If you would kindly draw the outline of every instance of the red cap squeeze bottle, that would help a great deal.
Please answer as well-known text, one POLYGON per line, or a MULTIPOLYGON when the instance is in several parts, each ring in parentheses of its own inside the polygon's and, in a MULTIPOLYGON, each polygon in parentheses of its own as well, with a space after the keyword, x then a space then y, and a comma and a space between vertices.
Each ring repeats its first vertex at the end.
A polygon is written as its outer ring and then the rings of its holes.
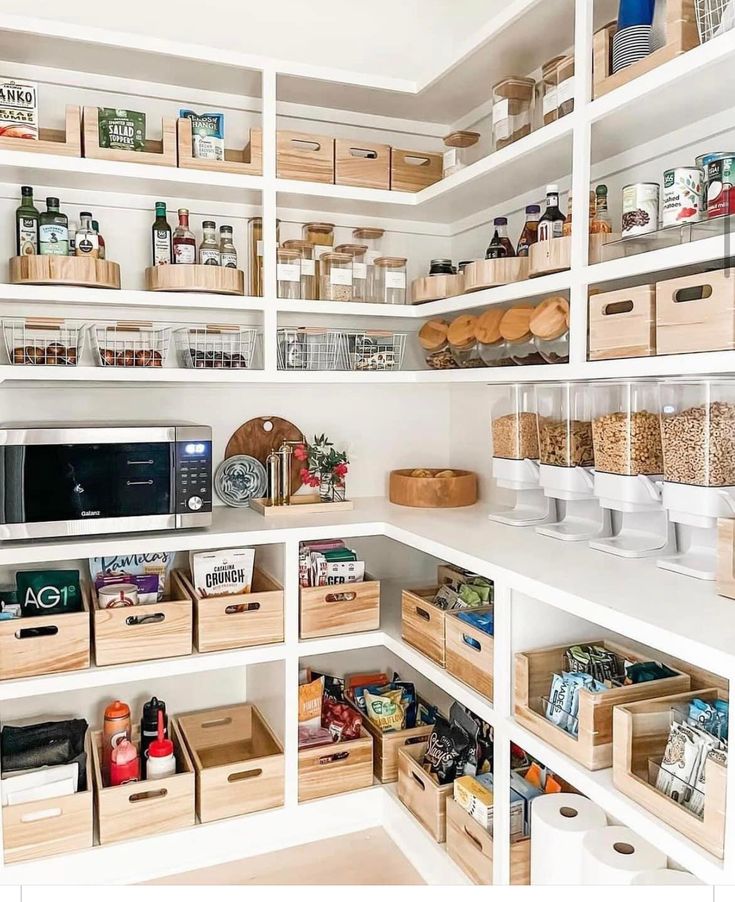
POLYGON ((113 786, 140 781, 140 762, 137 749, 129 739, 122 739, 118 745, 112 751, 110 765, 110 776, 109 785, 113 786))
POLYGON ((146 772, 148 780, 161 779, 175 774, 176 770, 173 742, 164 736, 164 719, 163 710, 158 711, 158 736, 148 747, 148 756, 146 772))

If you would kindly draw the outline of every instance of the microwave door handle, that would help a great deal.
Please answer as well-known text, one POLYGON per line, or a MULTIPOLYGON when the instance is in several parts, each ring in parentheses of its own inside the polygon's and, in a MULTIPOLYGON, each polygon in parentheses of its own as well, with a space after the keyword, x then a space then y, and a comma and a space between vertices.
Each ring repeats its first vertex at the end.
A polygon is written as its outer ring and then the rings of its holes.
POLYGON ((177 438, 175 434, 173 440, 169 445, 169 492, 170 514, 177 515, 179 489, 177 477, 177 438))

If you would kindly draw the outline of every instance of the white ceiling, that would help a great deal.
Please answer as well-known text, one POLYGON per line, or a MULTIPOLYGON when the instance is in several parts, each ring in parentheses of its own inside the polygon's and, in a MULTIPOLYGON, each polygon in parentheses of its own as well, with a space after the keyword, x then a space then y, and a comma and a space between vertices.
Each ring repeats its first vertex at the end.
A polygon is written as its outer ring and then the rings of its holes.
MULTIPOLYGON (((103 2, 88 4, 61 4, 56 0, 35 0, 29 14, 69 23, 128 32, 267 56, 278 59, 340 68, 354 72, 420 81, 439 72, 471 37, 474 30, 508 5, 508 0, 346 0, 333 4, 286 0, 266 4, 261 0, 217 0, 209 5, 199 0, 172 0, 157 4, 144 0, 128 0, 123 4, 103 2)), ((18 13, 17 0, 0 0, 1 11, 18 13)))

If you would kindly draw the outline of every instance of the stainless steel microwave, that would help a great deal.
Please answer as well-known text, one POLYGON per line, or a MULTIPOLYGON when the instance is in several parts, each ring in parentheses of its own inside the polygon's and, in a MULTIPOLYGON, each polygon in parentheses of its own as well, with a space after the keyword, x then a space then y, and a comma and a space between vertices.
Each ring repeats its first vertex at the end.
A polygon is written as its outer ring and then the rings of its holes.
POLYGON ((212 516, 212 438, 209 426, 124 424, 102 426, 89 424, 65 425, 50 424, 32 427, 6 426, 0 429, 0 538, 6 540, 209 526, 212 516))

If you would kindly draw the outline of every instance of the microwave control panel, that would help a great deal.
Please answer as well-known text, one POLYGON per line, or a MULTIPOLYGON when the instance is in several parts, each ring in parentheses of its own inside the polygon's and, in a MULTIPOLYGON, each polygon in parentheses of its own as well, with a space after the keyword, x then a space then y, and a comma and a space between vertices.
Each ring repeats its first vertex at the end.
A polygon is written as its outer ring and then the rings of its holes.
POLYGON ((201 512, 212 512, 212 441, 191 440, 176 442, 176 514, 195 514, 201 512))

